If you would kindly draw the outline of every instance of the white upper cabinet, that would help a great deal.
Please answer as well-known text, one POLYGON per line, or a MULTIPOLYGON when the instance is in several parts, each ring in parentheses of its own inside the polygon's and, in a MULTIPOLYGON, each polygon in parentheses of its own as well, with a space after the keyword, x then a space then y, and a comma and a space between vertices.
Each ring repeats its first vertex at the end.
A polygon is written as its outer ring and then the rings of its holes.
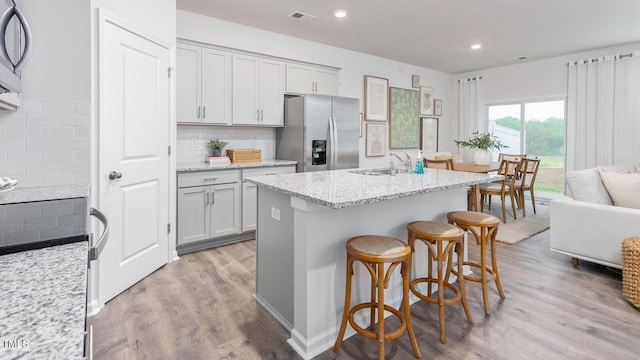
POLYGON ((304 94, 313 93, 329 95, 338 95, 338 71, 336 70, 293 63, 286 63, 286 92, 292 94, 304 94))
POLYGON ((233 124, 244 125, 283 126, 284 91, 285 81, 285 64, 281 61, 240 54, 233 54, 233 124))
POLYGON ((232 57, 231 53, 219 50, 178 43, 177 48, 176 69, 176 122, 184 123, 230 124, 232 115, 231 83, 232 79, 231 61, 232 57))

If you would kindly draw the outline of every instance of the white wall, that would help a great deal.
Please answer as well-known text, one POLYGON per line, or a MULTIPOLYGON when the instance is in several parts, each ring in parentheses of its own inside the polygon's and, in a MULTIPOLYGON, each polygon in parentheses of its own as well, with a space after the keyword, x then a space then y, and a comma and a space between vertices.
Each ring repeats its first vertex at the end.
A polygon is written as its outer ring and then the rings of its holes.
MULTIPOLYGON (((567 62, 613 54, 623 54, 640 49, 640 42, 636 43, 584 52, 523 63, 475 71, 466 73, 456 74, 452 82, 453 93, 457 94, 457 79, 465 78, 481 74, 480 88, 478 100, 482 117, 480 122, 486 124, 486 112, 485 105, 505 102, 525 100, 542 100, 552 98, 567 98, 567 62)), ((451 103, 455 103, 453 121, 455 128, 453 134, 457 134, 457 95, 451 103)))
MULTIPOLYGON (((352 51, 262 30, 196 14, 177 10, 177 36, 180 38, 290 59, 337 67, 341 68, 339 75, 339 95, 361 99, 360 107, 362 112, 364 75, 372 75, 389 79, 389 86, 411 89, 411 75, 419 75, 423 86, 434 87, 435 98, 443 100, 443 114, 440 118, 440 134, 441 144, 449 142, 441 139, 451 139, 452 134, 448 125, 452 115, 451 110, 452 78, 449 74, 352 51)), ((388 157, 365 157, 364 135, 360 142, 360 163, 361 167, 376 166, 388 166, 388 157)), ((179 127, 178 139, 184 138, 181 133, 184 127, 179 127)), ((452 150, 449 148, 441 148, 441 150, 452 150)), ((268 149, 264 152, 275 152, 268 149)), ((178 151, 182 151, 179 143, 178 151)))

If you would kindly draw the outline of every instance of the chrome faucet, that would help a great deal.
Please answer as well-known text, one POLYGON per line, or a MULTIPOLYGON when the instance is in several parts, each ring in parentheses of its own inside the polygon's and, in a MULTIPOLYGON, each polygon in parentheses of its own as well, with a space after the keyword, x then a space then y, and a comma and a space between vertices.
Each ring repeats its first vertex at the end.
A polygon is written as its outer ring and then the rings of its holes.
POLYGON ((400 162, 404 164, 406 172, 409 173, 411 173, 412 167, 412 162, 410 157, 407 153, 403 152, 406 158, 406 160, 403 160, 398 154, 394 153, 389 153, 394 156, 398 159, 400 160, 400 162))

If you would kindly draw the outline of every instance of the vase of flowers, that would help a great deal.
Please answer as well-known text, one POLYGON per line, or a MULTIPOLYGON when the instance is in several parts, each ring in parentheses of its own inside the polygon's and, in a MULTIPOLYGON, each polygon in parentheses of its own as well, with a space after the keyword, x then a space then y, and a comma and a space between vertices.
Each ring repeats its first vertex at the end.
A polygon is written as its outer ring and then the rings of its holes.
POLYGON ((492 155, 491 150, 500 150, 504 148, 508 148, 508 146, 502 143, 498 137, 490 133, 481 133, 477 131, 472 133, 472 136, 467 140, 454 140, 457 146, 476 150, 473 155, 474 163, 477 165, 490 165, 492 155))
POLYGON ((221 156, 221 152, 224 147, 229 143, 215 138, 213 139, 211 139, 207 142, 207 146, 209 150, 209 156, 217 157, 221 156))

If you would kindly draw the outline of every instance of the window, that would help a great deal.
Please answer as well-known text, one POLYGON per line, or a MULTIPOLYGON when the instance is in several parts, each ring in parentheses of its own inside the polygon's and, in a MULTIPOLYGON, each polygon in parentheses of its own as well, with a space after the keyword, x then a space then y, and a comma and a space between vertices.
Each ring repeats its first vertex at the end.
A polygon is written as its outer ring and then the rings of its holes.
MULTIPOLYGON (((563 194, 564 186, 564 161, 565 99, 559 100, 528 102, 523 101, 514 103, 490 105, 487 106, 488 131, 501 139, 509 148, 501 151, 512 154, 527 154, 527 157, 539 157, 541 161, 535 184, 536 198, 554 198, 563 194)), ((494 161, 497 161, 498 154, 494 153, 494 161)))

